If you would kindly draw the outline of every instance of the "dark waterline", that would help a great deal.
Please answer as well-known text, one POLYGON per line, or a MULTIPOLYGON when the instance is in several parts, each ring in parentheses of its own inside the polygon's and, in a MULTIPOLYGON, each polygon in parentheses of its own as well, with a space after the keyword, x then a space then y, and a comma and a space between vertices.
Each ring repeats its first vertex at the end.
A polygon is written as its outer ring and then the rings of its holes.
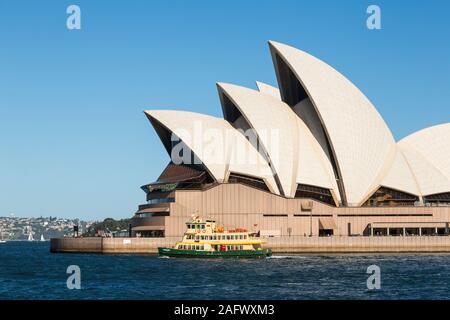
POLYGON ((80 254, 50 254, 48 242, 10 242, 0 245, 0 299, 298 299, 450 299, 450 254, 394 254, 372 255, 306 255, 278 256, 265 260, 209 260, 167 259, 149 255, 102 255, 80 254), (66 284, 67 277, 66 270, 69 265, 78 265, 81 269, 81 290, 68 290, 66 284), (369 291, 366 285, 368 274, 366 274, 367 267, 374 264, 381 268, 381 290, 369 291))

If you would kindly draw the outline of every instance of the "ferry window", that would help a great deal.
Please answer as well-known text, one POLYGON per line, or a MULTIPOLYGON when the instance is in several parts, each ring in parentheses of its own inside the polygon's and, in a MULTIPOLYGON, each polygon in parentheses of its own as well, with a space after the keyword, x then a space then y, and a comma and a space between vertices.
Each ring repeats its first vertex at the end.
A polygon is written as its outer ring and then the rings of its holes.
POLYGON ((216 236, 212 236, 212 240, 216 240, 216 236))
POLYGON ((201 226, 202 229, 205 229, 205 225, 203 223, 201 226))
POLYGON ((187 248, 189 250, 191 250, 191 245, 188 245, 187 248))
POLYGON ((200 229, 200 225, 197 224, 196 227, 196 229, 200 229))
POLYGON ((241 238, 239 239, 243 239, 243 235, 238 236, 241 238))
POLYGON ((228 234, 227 236, 227 240, 230 240, 230 236, 228 234))
POLYGON ((244 239, 247 239, 247 235, 244 235, 244 239))

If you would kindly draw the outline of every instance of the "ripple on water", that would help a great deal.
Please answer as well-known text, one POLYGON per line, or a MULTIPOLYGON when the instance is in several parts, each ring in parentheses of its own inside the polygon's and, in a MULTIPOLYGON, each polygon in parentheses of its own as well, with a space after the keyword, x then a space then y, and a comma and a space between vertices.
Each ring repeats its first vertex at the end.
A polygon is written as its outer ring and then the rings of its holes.
POLYGON ((69 254, 51 254, 47 243, 9 242, 0 246, 0 299, 238 299, 441 299, 448 299, 450 283, 450 254, 389 254, 377 255, 347 254, 293 255, 279 254, 264 260, 199 260, 160 258, 156 256, 69 254), (66 270, 72 263, 81 267, 81 290, 68 290, 66 286, 67 275, 66 270), (381 291, 371 291, 367 289, 367 267, 374 264, 381 268, 381 291))

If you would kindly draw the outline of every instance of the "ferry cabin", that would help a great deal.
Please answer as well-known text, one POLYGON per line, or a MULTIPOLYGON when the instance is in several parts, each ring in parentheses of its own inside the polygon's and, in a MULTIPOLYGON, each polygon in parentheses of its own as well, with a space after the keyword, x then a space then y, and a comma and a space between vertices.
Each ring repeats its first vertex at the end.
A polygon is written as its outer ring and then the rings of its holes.
POLYGON ((251 237, 247 230, 243 229, 225 230, 221 227, 216 227, 215 221, 209 220, 204 221, 198 220, 195 222, 186 222, 187 228, 182 241, 176 244, 175 248, 180 250, 221 251, 232 251, 255 250, 261 249, 261 239, 255 239, 251 237))

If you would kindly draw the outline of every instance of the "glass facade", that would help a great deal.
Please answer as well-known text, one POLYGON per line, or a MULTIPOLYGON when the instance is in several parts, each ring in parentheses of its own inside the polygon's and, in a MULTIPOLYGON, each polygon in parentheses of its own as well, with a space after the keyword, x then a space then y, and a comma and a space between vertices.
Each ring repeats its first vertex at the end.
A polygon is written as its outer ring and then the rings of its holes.
POLYGON ((391 206, 414 206, 419 200, 418 196, 413 195, 403 192, 384 187, 380 187, 362 206, 368 207, 391 206))
POLYGON ((332 195, 330 190, 324 188, 308 185, 302 184, 297 185, 297 190, 295 196, 297 198, 309 198, 317 200, 330 205, 335 206, 335 202, 332 195))

